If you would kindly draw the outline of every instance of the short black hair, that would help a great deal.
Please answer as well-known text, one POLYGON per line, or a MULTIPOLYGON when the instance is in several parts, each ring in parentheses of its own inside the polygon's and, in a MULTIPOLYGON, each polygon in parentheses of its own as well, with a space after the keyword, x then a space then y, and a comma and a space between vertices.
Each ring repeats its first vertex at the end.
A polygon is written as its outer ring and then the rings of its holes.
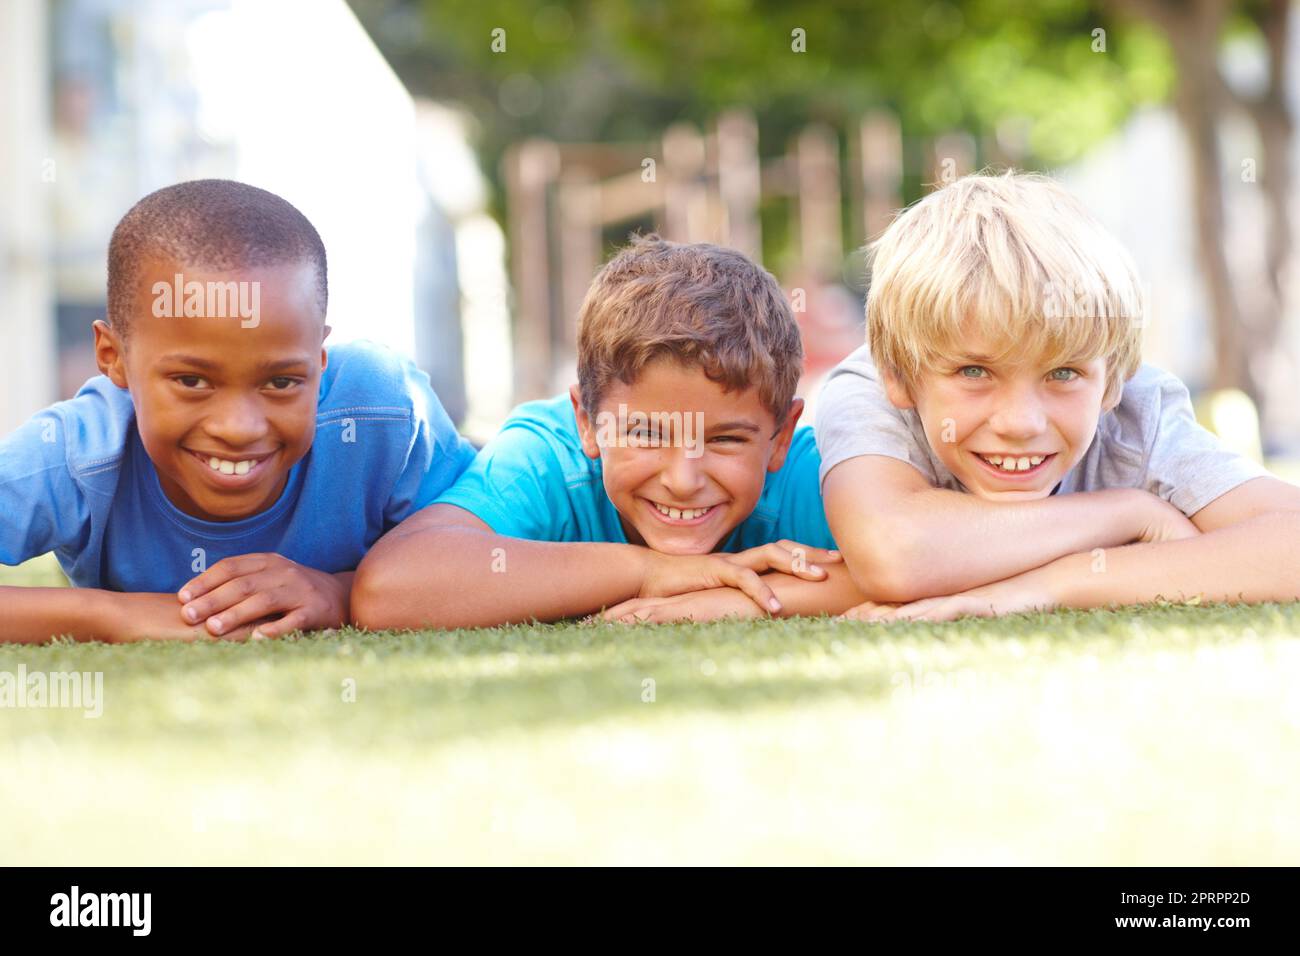
POLYGON ((136 307, 134 300, 139 268, 146 257, 164 257, 191 266, 225 271, 303 261, 313 264, 317 279, 317 297, 322 317, 326 314, 328 296, 326 251, 317 231, 297 208, 272 192, 237 181, 218 179, 204 179, 180 183, 157 190, 137 202, 123 217, 112 233, 108 253, 107 313, 110 326, 125 335, 136 307))

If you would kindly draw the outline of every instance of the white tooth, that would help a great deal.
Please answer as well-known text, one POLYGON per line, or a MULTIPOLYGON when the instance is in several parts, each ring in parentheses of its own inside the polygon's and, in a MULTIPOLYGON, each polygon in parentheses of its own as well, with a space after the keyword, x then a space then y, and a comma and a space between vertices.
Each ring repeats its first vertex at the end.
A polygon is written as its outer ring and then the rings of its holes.
POLYGON ((246 475, 250 469, 253 462, 245 460, 235 464, 234 469, 234 473, 237 475, 246 475))
POLYGON ((1028 457, 1020 457, 1018 461, 1018 470, 1023 471, 1030 469, 1030 463, 1028 457))
POLYGON ((681 516, 681 510, 674 508, 670 508, 668 513, 670 518, 675 519, 679 519, 681 516))
POLYGON ((211 469, 215 471, 219 471, 220 469, 221 460, 215 457, 210 457, 208 463, 211 469))
POLYGON ((1036 466, 1042 463, 1044 456, 1030 456, 1030 462, 1031 466, 1036 466))
POLYGON ((1003 470, 1010 471, 1016 470, 1016 459, 1009 457, 1003 460, 1000 466, 1003 470))
POLYGON ((1003 460, 1002 456, 998 455, 994 455, 988 459, 992 464, 1000 466, 1003 460))
POLYGON ((235 467, 233 462, 226 460, 222 460, 220 463, 220 472, 225 475, 230 475, 234 473, 235 467))

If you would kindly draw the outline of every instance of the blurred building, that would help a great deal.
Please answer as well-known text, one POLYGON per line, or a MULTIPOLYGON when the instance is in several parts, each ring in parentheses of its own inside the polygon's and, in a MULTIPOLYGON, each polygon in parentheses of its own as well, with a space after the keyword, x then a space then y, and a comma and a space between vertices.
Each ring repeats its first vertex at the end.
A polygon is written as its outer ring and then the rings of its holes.
MULTIPOLYGON (((303 211, 320 231, 329 255, 331 344, 362 337, 385 343, 419 361, 455 419, 468 413, 461 315, 464 230, 481 232, 486 195, 461 123, 419 121, 416 106, 343 0, 6 0, 0 7, 0 125, 0 169, 7 187, 0 204, 0 314, 7 346, 0 354, 0 434, 49 402, 68 396, 94 371, 89 324, 104 314, 106 249, 114 223, 138 198, 166 184, 207 176, 238 179, 277 192, 303 211)), ((475 313, 484 325, 505 321, 503 289, 500 310, 475 313)))

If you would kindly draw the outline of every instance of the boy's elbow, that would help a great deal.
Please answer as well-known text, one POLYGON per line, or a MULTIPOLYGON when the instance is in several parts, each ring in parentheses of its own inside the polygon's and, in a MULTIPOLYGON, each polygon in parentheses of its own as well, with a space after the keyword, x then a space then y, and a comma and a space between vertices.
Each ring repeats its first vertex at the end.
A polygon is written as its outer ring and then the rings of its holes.
POLYGON ((389 577, 381 563, 363 561, 354 576, 350 598, 350 618, 353 625, 368 630, 405 629, 413 626, 407 618, 399 587, 389 577))
POLYGON ((354 577, 350 597, 350 621, 352 625, 369 631, 391 630, 450 629, 464 625, 457 621, 444 619, 439 610, 446 603, 428 582, 418 583, 395 580, 391 570, 381 562, 363 560, 354 577))
POLYGON ((363 561, 354 576, 350 596, 350 618, 353 625, 369 630, 379 630, 394 627, 392 620, 392 606, 373 567, 363 561))
POLYGON ((915 550, 907 545, 905 538, 890 534, 872 535, 872 540, 841 548, 851 577, 858 588, 868 600, 878 603, 900 604, 918 600, 932 593, 926 589, 927 571, 915 550))

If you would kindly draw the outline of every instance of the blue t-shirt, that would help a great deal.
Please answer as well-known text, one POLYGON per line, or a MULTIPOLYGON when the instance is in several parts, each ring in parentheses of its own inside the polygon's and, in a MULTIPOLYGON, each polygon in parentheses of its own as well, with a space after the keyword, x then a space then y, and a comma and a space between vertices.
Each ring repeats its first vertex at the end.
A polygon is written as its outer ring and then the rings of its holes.
MULTIPOLYGON (((568 395, 520 405, 457 481, 436 503, 455 505, 474 514, 500 535, 543 541, 628 543, 618 512, 604 490, 601 461, 585 455, 568 395)), ((811 427, 796 428, 783 468, 766 474, 764 489, 751 515, 729 534, 718 550, 732 553, 785 538, 812 547, 835 548, 824 513, 818 482, 819 459, 811 427)))
POLYGON ((446 490, 473 459, 474 448, 459 436, 422 371, 387 348, 357 341, 331 348, 320 385, 315 438, 309 453, 290 470, 283 493, 267 511, 231 522, 210 522, 183 513, 164 495, 157 473, 139 438, 131 396, 102 375, 89 380, 73 398, 41 411, 0 442, 0 564, 15 564, 53 550, 74 585, 132 592, 171 592, 220 559, 249 553, 274 552, 306 566, 330 573, 354 569, 379 536, 446 490))

